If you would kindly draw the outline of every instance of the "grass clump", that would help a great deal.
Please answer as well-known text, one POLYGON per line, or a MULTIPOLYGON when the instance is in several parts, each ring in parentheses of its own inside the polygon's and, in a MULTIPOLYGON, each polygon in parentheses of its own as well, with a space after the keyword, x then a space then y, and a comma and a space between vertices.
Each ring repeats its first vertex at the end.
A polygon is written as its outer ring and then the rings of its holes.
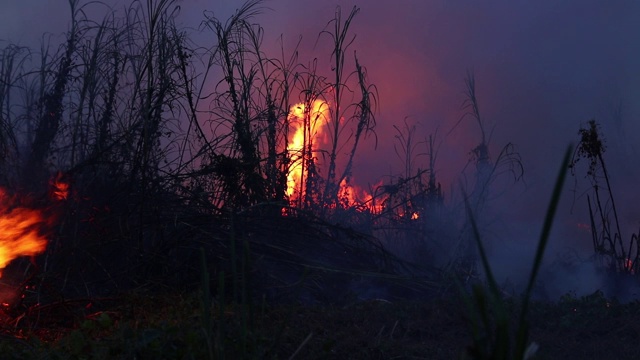
POLYGON ((542 229, 528 283, 520 304, 520 313, 513 332, 512 330, 508 310, 499 287, 494 277, 473 215, 467 202, 468 215, 473 229, 474 237, 478 246, 481 261, 488 283, 488 289, 476 284, 472 288, 472 293, 465 298, 469 312, 473 341, 467 350, 467 355, 474 359, 530 359, 536 353, 538 346, 535 342, 529 342, 529 328, 528 313, 530 300, 535 283, 536 277, 541 266, 544 253, 549 237, 554 217, 556 212, 570 159, 571 148, 566 151, 555 185, 542 229))

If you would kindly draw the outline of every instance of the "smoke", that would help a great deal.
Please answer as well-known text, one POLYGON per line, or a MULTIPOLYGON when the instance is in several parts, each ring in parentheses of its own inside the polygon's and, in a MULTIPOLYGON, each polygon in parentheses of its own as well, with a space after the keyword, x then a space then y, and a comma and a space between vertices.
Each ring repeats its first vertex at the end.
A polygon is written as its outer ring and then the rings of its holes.
MULTIPOLYGON (((490 149, 494 155, 508 141, 517 145, 525 170, 525 183, 498 189, 491 205, 498 221, 492 231, 491 258, 502 278, 520 284, 528 272, 538 236, 564 149, 578 140, 577 130, 593 117, 601 123, 608 147, 605 157, 610 168, 626 237, 639 228, 640 211, 635 205, 640 199, 637 184, 640 155, 635 135, 640 133, 640 72, 636 69, 640 55, 640 37, 635 36, 640 18, 640 1, 492 1, 472 2, 460 0, 424 1, 321 1, 271 0, 264 3, 265 10, 257 20, 265 29, 264 46, 267 51, 293 51, 301 35, 300 60, 318 58, 320 70, 330 74, 330 45, 325 37, 319 35, 340 5, 344 18, 355 4, 362 8, 353 25, 352 33, 357 35, 349 56, 355 52, 379 91, 380 108, 377 114, 377 149, 371 139, 362 148, 354 166, 354 178, 364 187, 392 173, 400 172, 402 166, 394 151, 394 125, 401 126, 404 120, 418 124, 416 138, 425 139, 436 133, 439 152, 435 169, 447 195, 457 191, 458 179, 469 159, 469 153, 480 141, 477 126, 469 119, 461 121, 465 74, 471 68, 476 76, 479 107, 490 136, 490 149)), ((25 1, 7 0, 0 3, 0 38, 36 48, 42 32, 59 34, 66 30, 69 10, 54 0, 43 1, 36 7, 25 1)), ((584 194, 587 183, 580 173, 576 178, 568 178, 546 259, 550 269, 561 254, 575 253, 578 265, 592 254, 590 235, 578 229, 577 223, 588 223, 584 194)), ((589 292, 602 286, 602 281, 590 265, 579 265, 565 276, 558 270, 554 278, 548 276, 552 297, 564 291, 589 292)), ((238 1, 182 1, 182 23, 197 28, 207 7, 223 19, 242 3, 238 1)), ((197 41, 209 41, 206 34, 196 34, 197 41)), ((128 2, 115 0, 111 5, 115 8, 128 2)))

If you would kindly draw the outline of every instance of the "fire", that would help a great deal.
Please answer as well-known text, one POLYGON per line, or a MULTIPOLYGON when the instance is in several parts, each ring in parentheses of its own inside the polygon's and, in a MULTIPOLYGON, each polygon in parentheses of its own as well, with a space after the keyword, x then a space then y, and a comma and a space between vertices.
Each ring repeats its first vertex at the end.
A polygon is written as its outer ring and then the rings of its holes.
MULTIPOLYGON (((295 200, 304 196, 306 191, 305 182, 309 173, 310 159, 316 158, 314 153, 319 150, 318 145, 326 145, 327 141, 325 131, 330 118, 329 104, 322 100, 316 99, 308 106, 304 103, 298 103, 291 107, 289 117, 293 132, 289 140, 287 151, 290 153, 291 165, 287 178, 287 195, 291 201, 291 205, 295 205, 295 200)), ((349 183, 349 179, 342 179, 339 185, 338 197, 340 205, 346 208, 351 207, 357 207, 378 213, 382 211, 382 205, 376 205, 371 194, 361 188, 349 183)))
POLYGON ((43 213, 39 210, 13 206, 14 200, 7 194, 5 190, 0 188, 0 278, 2 275, 2 271, 11 261, 20 256, 33 256, 43 252, 46 248, 47 240, 45 236, 40 233, 44 219, 43 213))
POLYGON ((304 156, 313 156, 305 153, 310 149, 314 151, 313 145, 324 131, 324 125, 328 122, 329 116, 329 111, 328 104, 324 101, 315 99, 308 110, 304 103, 297 104, 292 107, 289 115, 291 124, 294 129, 293 134, 289 142, 288 150, 291 155, 292 164, 287 179, 287 194, 290 198, 297 194, 297 196, 304 195, 303 185, 307 172, 304 156))
POLYGON ((51 194, 53 199, 58 200, 66 200, 69 195, 69 183, 64 181, 62 172, 58 172, 54 180, 53 178, 50 183, 51 187, 51 194))
POLYGON ((412 220, 418 220, 420 217, 420 213, 416 211, 413 211, 409 210, 406 212, 401 208, 400 208, 396 210, 396 213, 400 219, 401 218, 412 220))
MULTIPOLYGON (((380 214, 384 209, 381 199, 376 199, 367 191, 358 186, 352 185, 345 178, 340 184, 339 196, 341 203, 344 207, 351 207, 356 206, 361 209, 366 210, 374 214, 380 214)), ((381 186, 382 182, 381 182, 376 185, 376 187, 381 186)))
MULTIPOLYGON (((27 256, 34 256, 45 251, 48 242, 45 233, 52 224, 55 217, 51 214, 47 215, 44 209, 37 209, 24 205, 16 196, 12 196, 4 189, 0 187, 0 276, 9 263, 18 257, 27 256)), ((69 195, 69 182, 63 180, 63 174, 59 172, 50 182, 50 195, 53 200, 66 200, 69 195)))

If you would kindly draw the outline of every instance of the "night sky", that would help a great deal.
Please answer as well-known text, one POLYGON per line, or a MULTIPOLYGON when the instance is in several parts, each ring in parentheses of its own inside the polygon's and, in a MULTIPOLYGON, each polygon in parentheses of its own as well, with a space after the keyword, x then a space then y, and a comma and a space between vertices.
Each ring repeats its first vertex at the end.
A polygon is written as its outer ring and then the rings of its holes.
MULTIPOLYGON (((525 169, 525 182, 510 187, 493 204, 502 215, 498 232, 505 245, 496 246, 493 255, 499 269, 511 273, 526 272, 563 152, 569 143, 578 141, 577 130, 593 117, 601 123, 609 147, 605 156, 609 164, 626 239, 640 227, 640 192, 637 185, 640 173, 640 2, 633 0, 605 1, 598 0, 492 1, 444 0, 312 1, 302 0, 269 0, 264 3, 265 11, 255 20, 265 28, 265 51, 278 55, 280 44, 279 35, 283 34, 285 51, 291 51, 301 35, 300 60, 304 63, 317 56, 321 70, 329 72, 329 41, 317 35, 333 17, 339 5, 345 18, 354 5, 361 7, 351 30, 358 37, 352 46, 379 92, 379 110, 377 114, 378 147, 374 150, 372 141, 363 145, 355 166, 354 181, 364 186, 375 183, 386 176, 402 170, 393 149, 395 131, 392 125, 417 124, 416 138, 424 139, 437 131, 439 149, 436 171, 446 193, 456 193, 459 176, 479 138, 476 124, 468 118, 453 128, 463 114, 464 78, 469 69, 475 73, 480 111, 491 134, 490 148, 495 153, 508 142, 514 143, 521 154, 525 169)), ((0 4, 0 39, 38 48, 42 32, 50 32, 57 40, 67 27, 69 12, 67 1, 51 0, 26 1, 22 0, 3 0, 0 4)), ((588 221, 584 212, 586 200, 580 196, 587 184, 580 174, 578 179, 581 188, 574 194, 574 178, 568 178, 564 199, 557 220, 548 261, 575 250, 586 258, 591 250, 590 235, 575 224, 588 221)), ((200 25, 202 9, 212 10, 218 18, 226 19, 243 2, 226 0, 219 1, 183 0, 180 22, 195 29, 200 25)), ((88 8, 88 13, 98 15, 103 9, 97 5, 88 8)), ((194 34, 198 42, 207 42, 207 34, 194 34)), ((117 7, 126 1, 104 1, 117 7)))

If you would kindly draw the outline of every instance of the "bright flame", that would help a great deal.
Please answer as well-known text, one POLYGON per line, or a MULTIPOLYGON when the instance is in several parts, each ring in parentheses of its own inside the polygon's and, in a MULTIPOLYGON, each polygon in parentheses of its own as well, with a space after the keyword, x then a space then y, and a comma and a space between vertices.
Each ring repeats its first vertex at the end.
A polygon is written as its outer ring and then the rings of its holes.
MULTIPOLYGON (((304 161, 314 157, 310 152, 318 151, 317 144, 323 145, 327 143, 325 136, 326 126, 330 119, 329 104, 322 100, 313 100, 308 109, 304 103, 298 103, 291 107, 289 115, 292 132, 288 145, 288 150, 291 160, 291 165, 287 178, 287 195, 291 201, 291 205, 295 205, 295 201, 305 195, 305 182, 308 175, 308 164, 304 161)), ((338 196, 339 204, 345 208, 354 207, 376 213, 382 212, 383 204, 376 204, 371 194, 359 187, 350 184, 347 178, 340 182, 338 196)))
MULTIPOLYGON (((384 210, 383 199, 376 199, 367 191, 358 186, 352 185, 345 179, 340 183, 339 200, 344 207, 350 207, 357 206, 363 210, 367 210, 374 214, 381 214, 384 210)), ((381 186, 383 182, 379 182, 375 187, 381 186)))
POLYGON ((291 108, 289 116, 291 124, 294 130, 288 145, 288 150, 291 155, 292 164, 287 179, 287 194, 290 198, 295 194, 300 195, 301 187, 307 174, 305 167, 303 155, 309 149, 304 146, 314 145, 315 141, 322 133, 325 125, 329 118, 329 111, 328 104, 324 101, 315 99, 308 110, 304 103, 298 103, 291 108))
POLYGON ((416 211, 412 211, 410 210, 407 212, 406 212, 401 208, 400 208, 396 210, 396 214, 401 218, 407 218, 411 220, 418 220, 420 217, 420 213, 416 211), (410 212, 410 216, 409 214, 410 212))
POLYGON ((2 270, 14 259, 21 256, 33 256, 44 251, 46 247, 47 241, 45 237, 38 232, 44 220, 42 212, 38 210, 21 207, 12 207, 13 199, 7 194, 5 190, 0 188, 0 278, 2 275, 2 270))

